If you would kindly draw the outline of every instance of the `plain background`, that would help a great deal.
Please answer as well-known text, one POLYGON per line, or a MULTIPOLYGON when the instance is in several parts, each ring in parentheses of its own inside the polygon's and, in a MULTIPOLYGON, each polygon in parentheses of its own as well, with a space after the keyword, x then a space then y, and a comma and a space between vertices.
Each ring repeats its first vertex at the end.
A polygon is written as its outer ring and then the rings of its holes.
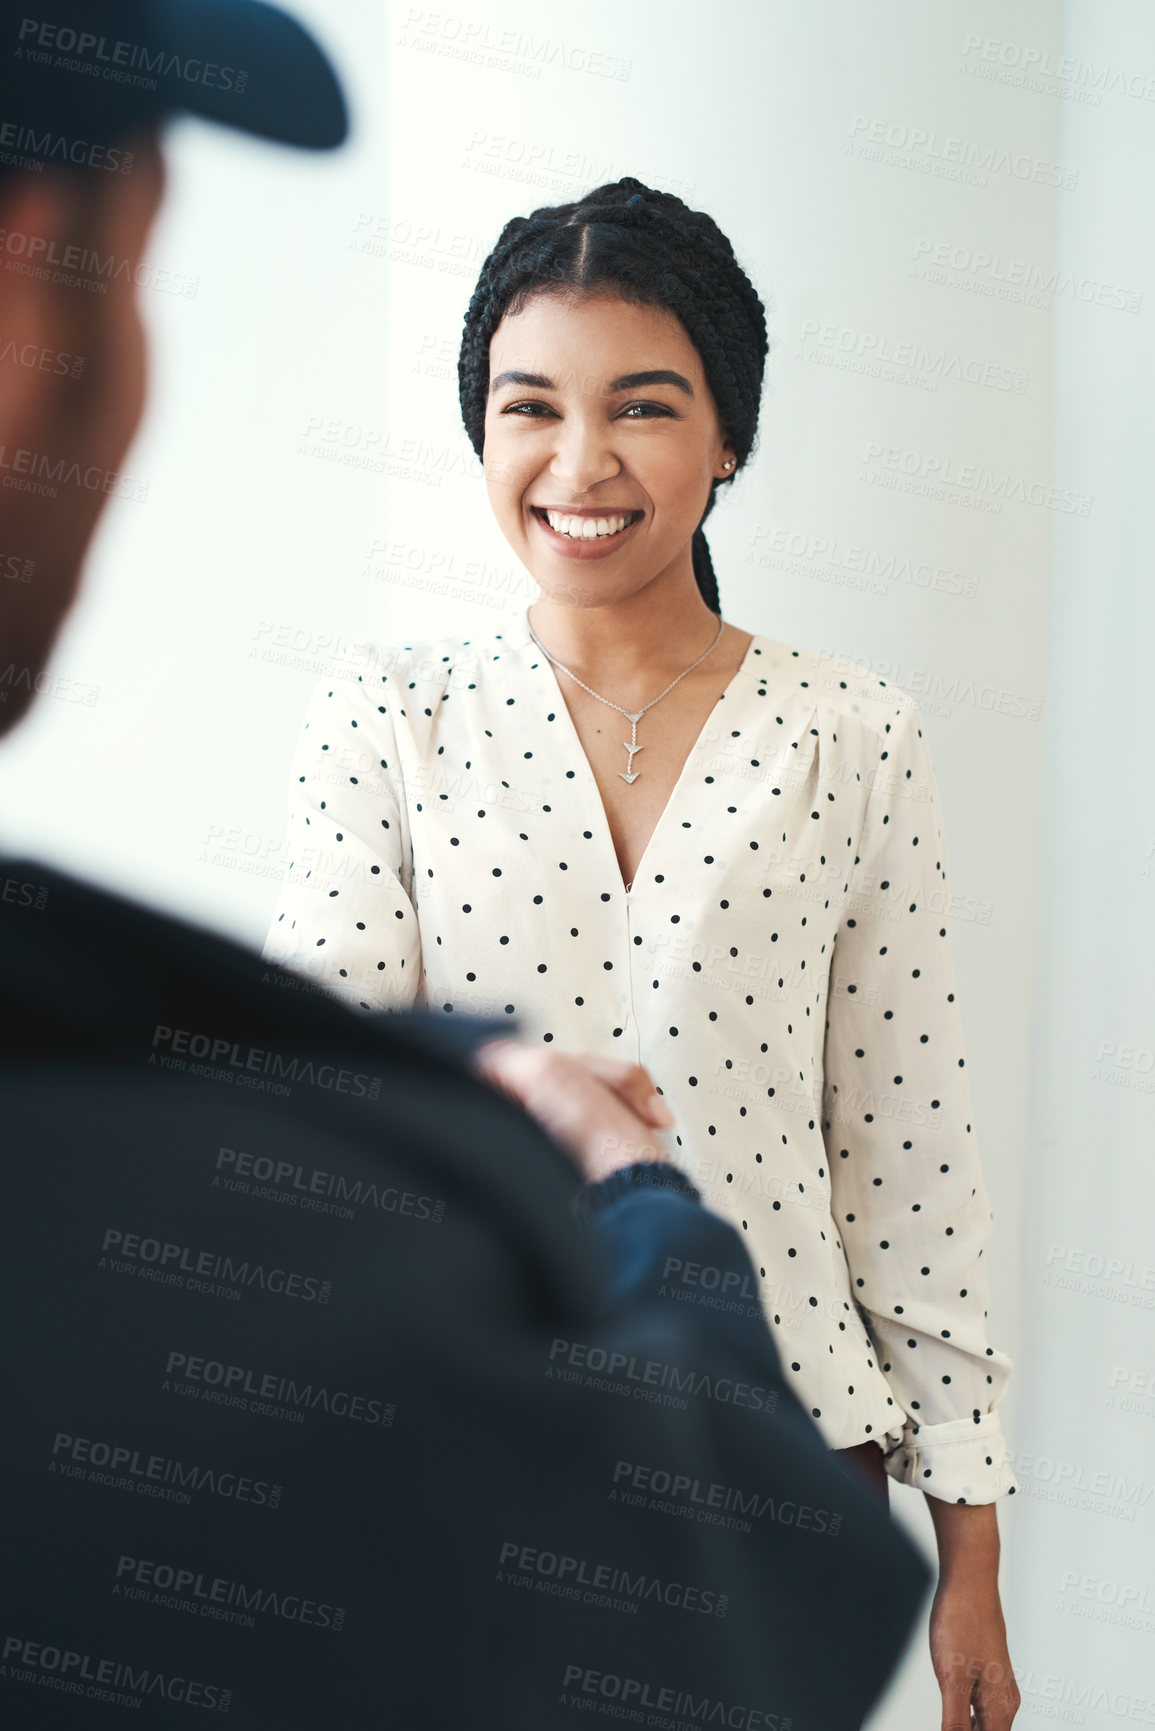
MULTIPOLYGON (((480 468, 460 424, 456 367, 462 319, 481 265, 507 219, 629 173, 713 214, 766 303, 772 343, 757 456, 712 514, 708 532, 726 618, 781 641, 848 654, 919 699, 946 817, 955 955, 981 1156, 994 1211, 991 1336, 1017 1365, 1002 1413, 1022 1489, 999 1504, 1009 1645, 1028 1714, 1097 1727, 1155 1722, 1145 1651, 1155 1627, 1151 1197, 1155 863, 1150 686, 1152 525, 1144 506, 1155 449, 1155 251, 1149 205, 1155 154, 1155 15, 1139 0, 938 0, 741 1, 706 13, 682 0, 461 6, 301 4, 338 63, 353 99, 355 138, 333 158, 307 158, 181 121, 169 133, 170 193, 150 257, 196 290, 141 289, 155 356, 150 410, 125 467, 149 492, 110 506, 49 673, 59 676, 0 755, 0 842, 260 945, 280 883, 288 768, 309 692, 340 644, 499 632, 537 593, 492 522, 480 468)), ((871 1731, 938 1727, 938 1696, 920 1631, 871 1731)), ((894 1485, 894 1514, 929 1547, 931 1527, 919 1494, 894 1485)), ((815 1631, 820 1663, 837 1653, 837 1630, 815 1631)))

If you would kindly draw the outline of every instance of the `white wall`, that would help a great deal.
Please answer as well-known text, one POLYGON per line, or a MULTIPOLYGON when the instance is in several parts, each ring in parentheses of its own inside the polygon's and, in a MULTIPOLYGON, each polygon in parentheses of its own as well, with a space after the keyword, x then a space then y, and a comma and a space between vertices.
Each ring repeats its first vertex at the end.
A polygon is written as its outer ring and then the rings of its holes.
POLYGON ((1062 152, 1081 168, 1079 197, 1064 205, 1056 252, 1059 267, 1143 287, 1138 313, 1093 315, 1067 298, 1056 307, 1056 469, 1095 497, 1092 515, 1056 524, 1048 615, 1038 620, 1049 663, 1042 811, 1029 1154, 1020 1259, 1021 1321, 1017 1441, 1022 1494, 1015 1498, 1011 1601, 1021 1634, 1019 1658, 1031 1667, 1034 1710, 1075 1715, 1089 1727, 1155 1722, 1155 1330, 1153 1147, 1155 1143, 1155 724, 1151 701, 1152 650, 1155 645, 1155 529, 1148 503, 1155 446, 1155 234, 1150 215, 1155 152, 1155 13, 1141 0, 1068 0, 1064 51, 1103 78, 1101 103, 1063 101, 1062 152))
MULTIPOLYGON (((850 653, 920 699, 943 798, 955 908, 951 925, 981 1151, 994 1210, 992 1335, 1020 1367, 1003 1415, 1014 1446, 1054 1446, 1060 1342, 1040 1343, 1066 1312, 1040 1314, 1038 1151, 1063 1161, 1055 1239, 1138 1255, 1137 1224, 1123 1201, 1100 1197, 1088 1219, 1081 1207, 1081 1166, 1107 1159, 1099 1126, 1114 1110, 1120 1159, 1150 1102, 1081 1080, 1096 1040, 1155 1046, 1148 1006, 1078 1008, 1083 968, 1110 991, 1151 887, 1149 779, 1141 783, 1139 654, 1124 596, 1149 605, 1140 552, 1121 522, 1126 484, 1141 491, 1152 446, 1140 346, 1151 319, 1109 304, 1152 277, 1142 246, 1151 106, 1110 94, 1097 107, 1014 79, 1025 52, 1061 57, 1063 12, 1048 0, 1018 0, 1012 29, 996 0, 742 1, 707 11, 684 0, 591 0, 579 9, 515 0, 447 8, 312 0, 301 8, 333 50, 351 89, 357 135, 345 153, 315 161, 183 122, 170 138, 171 194, 152 256, 200 279, 195 300, 145 293, 156 358, 151 411, 126 467, 150 483, 147 502, 113 504, 52 668, 100 687, 91 709, 46 697, 0 755, 0 840, 260 944, 280 878, 287 768, 308 693, 338 641, 495 631, 537 593, 494 526, 457 406, 456 361, 462 319, 479 267, 507 218, 632 173, 715 215, 767 303, 773 345, 758 457, 710 517, 709 536, 727 618, 790 643, 850 653), (1108 870, 1107 909, 1084 906, 1070 874, 1096 864, 1108 870), (1022 1333, 1017 1250, 1025 1185, 1031 1203, 1022 1333), (1094 835, 1075 821, 1076 783, 1095 784, 1094 835), (1092 297, 1047 281, 1057 249, 1092 297), (1095 496, 1087 519, 1060 508, 1049 487, 1095 496), (1070 1069, 1081 1077, 1078 1119, 1065 1115, 1063 1086, 1070 1069), (1060 439, 1055 443, 1054 332, 1060 333, 1060 439), (1037 982, 1052 992, 1051 1021, 1036 1003, 1037 982)), ((1087 1621, 1039 1629, 1037 1604, 1076 1538, 1026 1562, 1015 1547, 1032 1525, 1019 1498, 1003 1503, 1012 1658, 1041 1660, 1055 1638, 1122 1639, 1087 1621)), ((936 1696, 921 1632, 874 1731, 935 1724, 936 1696)), ((1155 71, 1148 13, 1117 0, 1109 50, 1127 70, 1155 71)), ((1103 1379, 1099 1300, 1079 1306, 1083 1373, 1103 1379)), ((929 1544, 922 1499, 894 1486, 896 1514, 929 1544)), ((1091 0, 1071 0, 1071 38, 1091 42, 1091 0)), ((1103 1463, 1129 1461, 1138 1418, 1103 1463)), ((1125 1340, 1120 1364, 1150 1364, 1125 1340)), ((1077 1458, 1099 1464, 1092 1434, 1077 1458)))
POLYGON ((366 610, 358 563, 386 517, 381 485, 299 454, 313 420, 381 421, 387 399, 388 292, 381 270, 351 251, 358 214, 381 203, 385 176, 386 22, 375 4, 327 7, 310 0, 296 9, 329 46, 350 88, 356 129, 348 147, 332 155, 294 152, 182 117, 168 139, 169 192, 150 253, 157 269, 197 279, 194 298, 142 290, 154 361, 150 406, 124 470, 149 486, 145 502, 115 500, 102 523, 80 601, 57 646, 52 670, 99 689, 92 708, 45 696, 0 753, 0 828, 5 846, 31 847, 68 867, 257 941, 279 869, 287 754, 312 674, 262 659, 280 631, 316 630, 304 660, 320 669, 328 638, 381 625, 380 610, 366 610))

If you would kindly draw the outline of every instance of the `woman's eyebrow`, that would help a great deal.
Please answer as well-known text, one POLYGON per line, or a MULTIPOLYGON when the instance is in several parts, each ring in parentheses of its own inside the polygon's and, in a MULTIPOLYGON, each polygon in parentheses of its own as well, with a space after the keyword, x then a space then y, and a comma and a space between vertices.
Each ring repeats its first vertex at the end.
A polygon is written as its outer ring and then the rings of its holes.
MULTIPOLYGON (((691 398, 695 395, 690 381, 678 372, 668 369, 657 369, 624 375, 612 381, 608 388, 611 394, 652 384, 669 384, 681 389, 691 398)), ((505 384, 550 389, 556 388, 553 381, 544 375, 514 370, 507 370, 497 375, 490 384, 490 396, 505 384)))

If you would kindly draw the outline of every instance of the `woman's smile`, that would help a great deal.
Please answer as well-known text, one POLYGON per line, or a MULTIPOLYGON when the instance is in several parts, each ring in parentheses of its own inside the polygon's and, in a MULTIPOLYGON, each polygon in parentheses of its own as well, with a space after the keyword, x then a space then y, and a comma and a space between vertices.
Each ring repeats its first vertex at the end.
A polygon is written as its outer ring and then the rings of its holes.
POLYGON ((586 559, 606 557, 621 548, 644 517, 644 511, 605 511, 594 514, 587 509, 580 511, 551 510, 544 507, 530 506, 531 515, 551 549, 564 558, 586 559))

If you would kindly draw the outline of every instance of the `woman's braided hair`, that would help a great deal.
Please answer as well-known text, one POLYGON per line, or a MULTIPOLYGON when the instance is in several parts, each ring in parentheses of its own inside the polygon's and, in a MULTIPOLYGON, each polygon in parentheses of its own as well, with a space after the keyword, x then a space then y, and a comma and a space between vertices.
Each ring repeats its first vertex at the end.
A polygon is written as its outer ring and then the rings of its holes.
MULTIPOLYGON (((537 209, 528 217, 511 218, 484 264, 466 313, 458 367, 460 405, 467 434, 478 457, 482 457, 491 340, 504 315, 518 314, 536 292, 609 292, 630 303, 664 307, 679 319, 699 354, 723 433, 734 448, 737 474, 754 450, 761 388, 768 346, 764 305, 736 259, 731 244, 707 213, 691 210, 681 199, 628 176, 596 188, 574 203, 537 209)), ((693 572, 708 607, 720 614, 717 585, 702 525, 712 509, 719 481, 715 479, 692 544, 693 572)))

